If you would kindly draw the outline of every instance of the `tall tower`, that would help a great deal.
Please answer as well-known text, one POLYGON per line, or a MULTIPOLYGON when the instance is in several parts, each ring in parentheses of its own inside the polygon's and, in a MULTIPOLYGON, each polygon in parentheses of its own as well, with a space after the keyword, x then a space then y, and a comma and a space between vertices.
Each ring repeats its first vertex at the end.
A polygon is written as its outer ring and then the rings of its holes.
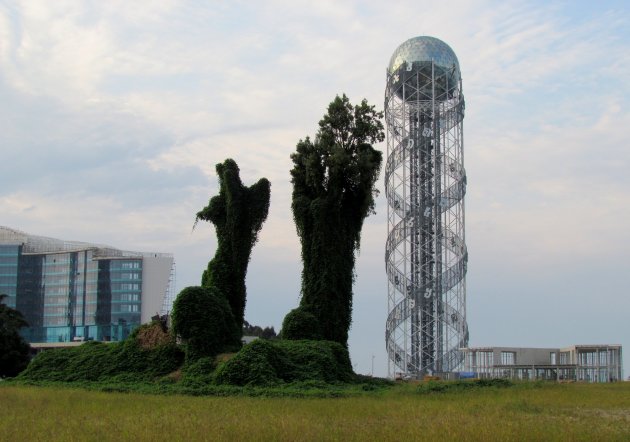
POLYGON ((468 338, 465 303, 465 280, 467 257, 464 227, 464 197, 466 186, 463 150, 463 130, 464 102, 459 64, 456 55, 448 45, 434 37, 422 36, 408 39, 396 49, 389 62, 385 95, 388 157, 385 170, 385 186, 388 205, 388 233, 385 257, 388 282, 388 313, 385 336, 389 360, 389 374, 399 373, 413 377, 456 370, 462 361, 461 348, 467 346, 468 338))

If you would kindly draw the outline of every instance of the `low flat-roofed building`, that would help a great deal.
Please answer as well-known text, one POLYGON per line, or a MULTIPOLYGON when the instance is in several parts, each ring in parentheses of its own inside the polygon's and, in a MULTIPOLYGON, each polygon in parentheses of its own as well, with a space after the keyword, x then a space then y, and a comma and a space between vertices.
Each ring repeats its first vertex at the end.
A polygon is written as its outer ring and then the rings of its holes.
POLYGON ((564 348, 531 348, 509 347, 486 347, 466 348, 460 349, 464 354, 464 366, 463 373, 469 377, 480 377, 507 378, 527 380, 533 380, 537 379, 596 382, 613 382, 623 380, 622 359, 622 345, 600 344, 602 345, 575 345, 564 348))
POLYGON ((175 262, 172 254, 134 252, 121 250, 108 246, 72 241, 67 241, 32 235, 13 229, 0 226, 0 294, 6 294, 5 304, 20 311, 30 325, 21 332, 29 343, 54 343, 81 342, 87 340, 110 341, 120 341, 140 324, 150 322, 152 315, 169 313, 174 297, 175 262))

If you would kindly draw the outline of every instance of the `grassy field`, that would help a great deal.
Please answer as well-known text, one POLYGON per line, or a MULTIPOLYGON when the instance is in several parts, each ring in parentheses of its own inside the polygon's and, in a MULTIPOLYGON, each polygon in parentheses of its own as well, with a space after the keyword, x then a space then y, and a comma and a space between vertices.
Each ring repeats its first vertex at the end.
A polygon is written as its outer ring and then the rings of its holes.
POLYGON ((21 386, 0 383, 0 441, 55 441, 112 440, 163 441, 180 440, 396 440, 572 440, 630 441, 630 383, 604 384, 573 384, 519 385, 509 388, 489 388, 466 391, 420 393, 415 385, 400 385, 384 391, 370 392, 349 397, 320 399, 240 397, 205 397, 145 395, 134 393, 109 393, 68 388, 21 386))

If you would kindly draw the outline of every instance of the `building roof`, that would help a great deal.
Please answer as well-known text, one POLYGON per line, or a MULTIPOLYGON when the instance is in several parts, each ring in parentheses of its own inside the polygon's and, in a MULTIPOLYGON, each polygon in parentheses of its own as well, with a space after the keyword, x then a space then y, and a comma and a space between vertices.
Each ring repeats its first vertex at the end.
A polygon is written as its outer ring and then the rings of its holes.
POLYGON ((46 254, 70 252, 86 250, 94 250, 94 258, 131 258, 154 257, 172 257, 172 254, 164 253, 146 253, 121 250, 107 245, 89 243, 85 242, 61 240, 53 238, 28 234, 22 231, 4 226, 0 226, 0 245, 23 245, 22 254, 46 254))

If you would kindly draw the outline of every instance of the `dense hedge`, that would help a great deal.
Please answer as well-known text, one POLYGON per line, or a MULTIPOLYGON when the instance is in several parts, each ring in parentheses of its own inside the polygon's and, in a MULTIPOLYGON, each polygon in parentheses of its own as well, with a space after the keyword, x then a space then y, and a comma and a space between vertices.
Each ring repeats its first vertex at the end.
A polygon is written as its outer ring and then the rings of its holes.
POLYGON ((39 353, 18 377, 24 380, 70 382, 81 381, 101 381, 113 379, 134 381, 139 380, 151 380, 170 373, 178 369, 183 362, 184 356, 183 352, 172 342, 160 344, 152 348, 143 348, 136 338, 140 330, 154 325, 147 325, 138 329, 124 341, 119 343, 106 343, 91 341, 77 347, 47 350, 39 353))
POLYGON ((242 348, 237 355, 217 368, 215 379, 215 383, 243 386, 270 386, 286 383, 306 381, 321 381, 329 383, 340 382, 351 382, 355 378, 347 349, 339 343, 328 341, 301 341, 279 340, 275 341, 257 340, 242 348))
POLYGON ((173 332, 182 339, 185 346, 187 360, 191 362, 199 358, 215 355, 227 349, 236 350, 240 347, 241 330, 235 321, 228 303, 216 287, 206 287, 192 286, 181 290, 174 303, 171 317, 173 332))

